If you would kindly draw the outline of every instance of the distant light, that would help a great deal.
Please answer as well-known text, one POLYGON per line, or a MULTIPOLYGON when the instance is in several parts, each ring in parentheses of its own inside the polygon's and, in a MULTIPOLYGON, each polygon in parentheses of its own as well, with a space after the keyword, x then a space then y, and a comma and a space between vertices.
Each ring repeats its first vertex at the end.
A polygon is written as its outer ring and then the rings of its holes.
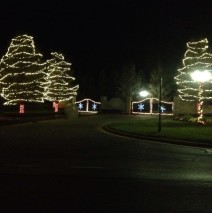
POLYGON ((203 71, 196 70, 195 72, 194 70, 194 72, 190 74, 192 79, 195 81, 200 82, 205 82, 211 79, 212 79, 211 73, 208 71, 207 70, 203 71))
POLYGON ((142 97, 146 97, 150 94, 148 92, 144 90, 145 91, 142 91, 138 94, 142 97))

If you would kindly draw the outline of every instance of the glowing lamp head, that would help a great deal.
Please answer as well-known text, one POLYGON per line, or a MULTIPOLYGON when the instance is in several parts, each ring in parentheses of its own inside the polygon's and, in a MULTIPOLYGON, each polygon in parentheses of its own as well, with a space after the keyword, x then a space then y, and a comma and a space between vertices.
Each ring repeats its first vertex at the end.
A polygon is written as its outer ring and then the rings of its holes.
POLYGON ((150 94, 146 91, 142 91, 138 94, 142 97, 146 97, 150 94))
POLYGON ((212 79, 212 76, 210 72, 206 70, 205 71, 201 71, 198 70, 194 71, 194 72, 190 74, 192 79, 195 81, 200 82, 204 82, 208 81, 212 79))

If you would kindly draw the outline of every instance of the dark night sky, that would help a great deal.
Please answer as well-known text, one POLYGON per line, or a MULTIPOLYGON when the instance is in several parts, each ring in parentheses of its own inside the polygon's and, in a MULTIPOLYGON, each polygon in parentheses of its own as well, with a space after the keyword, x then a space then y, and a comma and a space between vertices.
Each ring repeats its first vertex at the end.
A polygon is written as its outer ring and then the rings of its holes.
POLYGON ((146 1, 140 0, 106 0, 95 0, 44 1, 32 1, 10 1, 1 5, 0 10, 0 52, 1 56, 6 53, 8 45, 13 37, 20 34, 28 34, 33 36, 37 49, 48 58, 51 51, 57 51, 62 52, 67 60, 72 62, 76 74, 79 78, 88 73, 93 75, 103 69, 111 73, 113 69, 118 69, 127 63, 134 63, 146 72, 150 72, 157 64, 159 60, 166 67, 167 71, 176 72, 176 68, 180 63, 186 48, 186 42, 206 37, 212 41, 212 4, 210 0, 194 1, 185 1, 159 0, 155 1, 147 0, 146 1))

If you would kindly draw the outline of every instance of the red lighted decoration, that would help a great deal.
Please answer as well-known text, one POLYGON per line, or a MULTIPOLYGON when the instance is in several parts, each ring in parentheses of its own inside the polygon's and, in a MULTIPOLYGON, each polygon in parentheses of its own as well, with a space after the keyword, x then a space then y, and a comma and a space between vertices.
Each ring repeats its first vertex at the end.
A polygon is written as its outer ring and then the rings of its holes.
POLYGON ((24 104, 20 104, 19 113, 22 114, 24 113, 24 104))
POLYGON ((53 102, 53 104, 54 112, 58 112, 58 103, 57 102, 53 102))

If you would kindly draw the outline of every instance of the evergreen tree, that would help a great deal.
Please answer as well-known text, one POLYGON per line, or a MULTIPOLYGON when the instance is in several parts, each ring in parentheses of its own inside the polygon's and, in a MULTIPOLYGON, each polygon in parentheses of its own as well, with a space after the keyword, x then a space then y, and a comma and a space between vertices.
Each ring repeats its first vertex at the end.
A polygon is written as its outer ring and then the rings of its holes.
POLYGON ((47 60, 47 67, 48 73, 47 80, 49 84, 46 88, 45 99, 53 102, 66 101, 71 100, 73 97, 77 95, 77 91, 79 87, 78 85, 74 86, 72 86, 72 81, 76 80, 75 79, 75 78, 71 76, 71 63, 64 61, 64 56, 61 54, 55 52, 51 53, 53 59, 47 60))
POLYGON ((142 81, 141 80, 141 71, 139 71, 137 70, 135 65, 133 64, 129 64, 124 66, 122 71, 120 75, 118 77, 120 78, 117 78, 117 85, 118 93, 126 102, 126 112, 130 114, 131 112, 131 102, 134 96, 135 98, 139 92, 139 91, 141 88, 142 81))
MULTIPOLYGON (((188 42, 187 45, 187 49, 184 55, 183 64, 182 68, 178 69, 178 74, 175 78, 178 87, 179 97, 183 100, 189 101, 193 101, 198 100, 199 92, 199 83, 192 80, 191 76, 191 72, 192 73, 196 71, 201 71, 201 72, 206 70, 212 73, 211 67, 212 65, 212 56, 211 54, 207 52, 208 48, 208 39, 204 39, 196 42, 188 42)), ((204 90, 201 95, 202 95, 202 100, 211 98, 212 86, 211 81, 209 81, 204 83, 204 90)))
POLYGON ((111 72, 109 72, 105 70, 101 70, 99 73, 98 79, 98 83, 97 85, 99 89, 96 91, 99 96, 99 97, 104 96, 105 96, 109 99, 110 99, 116 96, 116 82, 117 78, 116 73, 118 72, 114 70, 111 72))
POLYGON ((34 102, 43 102, 43 98, 45 83, 45 63, 42 62, 42 54, 36 52, 33 37, 26 35, 21 35, 12 39, 10 45, 6 54, 2 58, 0 64, 0 76, 1 94, 4 99, 6 99, 5 105, 11 105, 19 103, 34 102))
MULTIPOLYGON (((162 79, 162 85, 161 92, 162 100, 166 101, 170 101, 173 100, 174 92, 175 94, 175 88, 174 81, 175 80, 171 80, 171 76, 164 72, 163 68, 159 65, 158 65, 156 69, 155 69, 150 73, 150 77, 149 81, 148 90, 152 98, 159 98, 159 92, 161 77, 162 79)), ((173 75, 172 78, 173 79, 173 75)))
POLYGON ((137 67, 133 64, 128 64, 124 66, 122 71, 120 75, 119 76, 118 75, 119 79, 117 79, 117 84, 118 94, 125 99, 130 98, 130 99, 137 95, 138 94, 140 89, 141 89, 142 79, 142 73, 135 68, 137 67))

